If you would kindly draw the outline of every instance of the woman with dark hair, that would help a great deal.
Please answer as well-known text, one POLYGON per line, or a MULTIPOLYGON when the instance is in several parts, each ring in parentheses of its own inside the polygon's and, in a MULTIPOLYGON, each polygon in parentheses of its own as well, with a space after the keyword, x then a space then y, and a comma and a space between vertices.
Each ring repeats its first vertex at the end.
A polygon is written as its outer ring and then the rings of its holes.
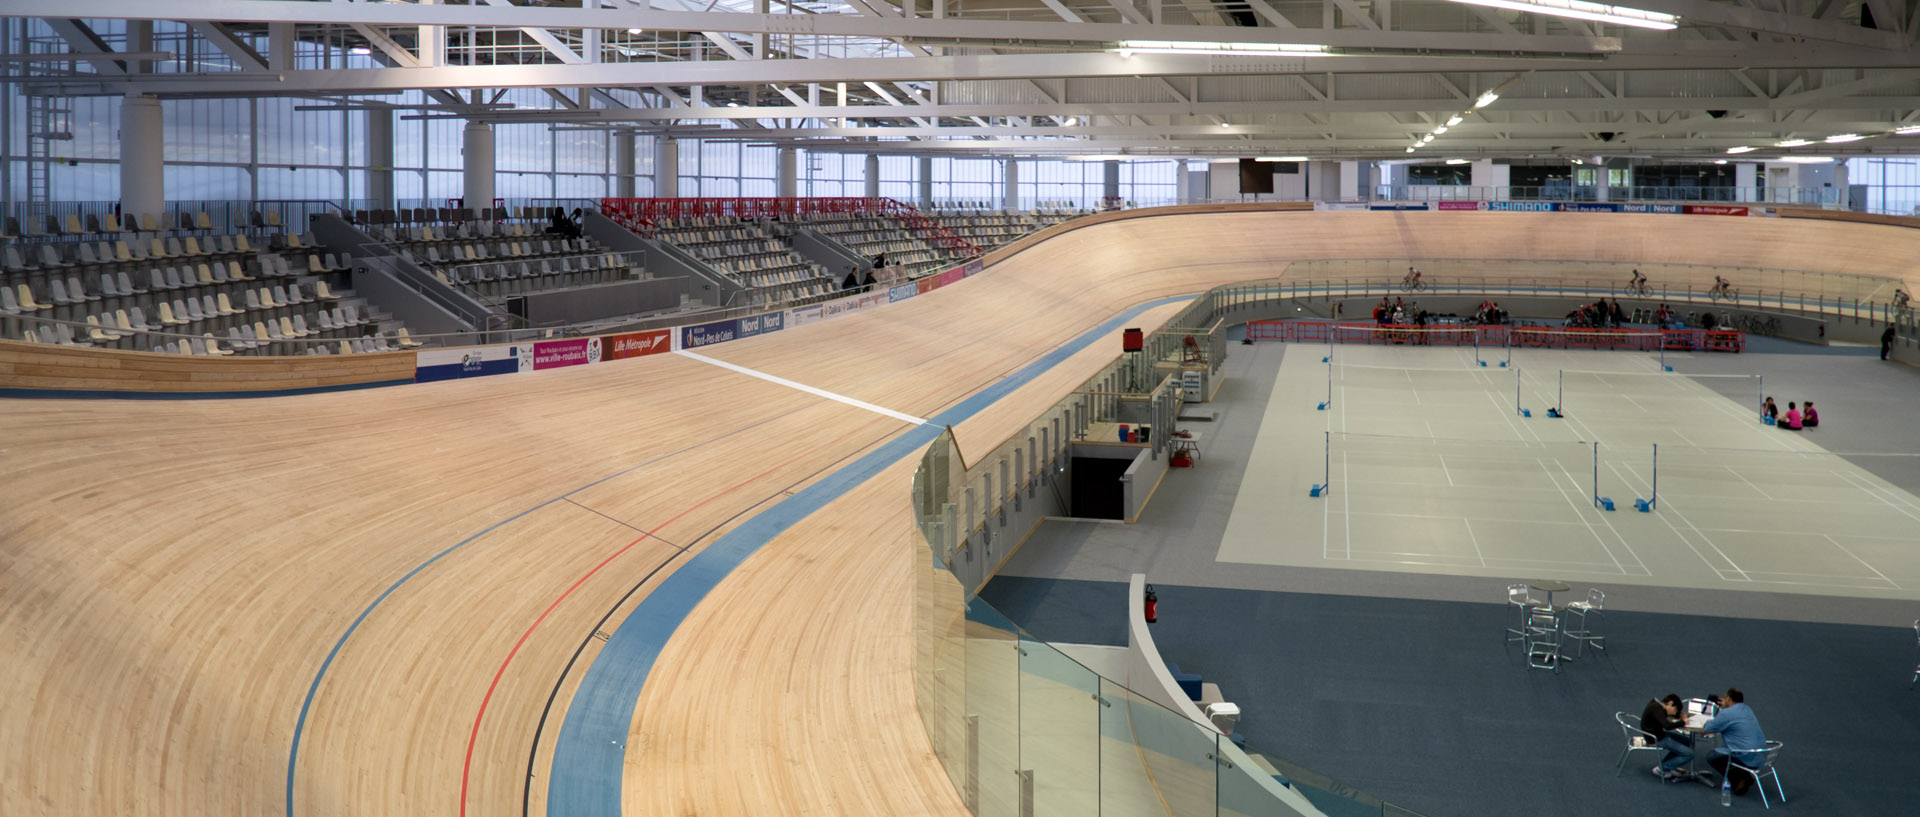
POLYGON ((1819 423, 1818 415, 1811 401, 1806 401, 1804 405, 1804 409, 1802 413, 1802 427, 1809 428, 1817 427, 1819 423))

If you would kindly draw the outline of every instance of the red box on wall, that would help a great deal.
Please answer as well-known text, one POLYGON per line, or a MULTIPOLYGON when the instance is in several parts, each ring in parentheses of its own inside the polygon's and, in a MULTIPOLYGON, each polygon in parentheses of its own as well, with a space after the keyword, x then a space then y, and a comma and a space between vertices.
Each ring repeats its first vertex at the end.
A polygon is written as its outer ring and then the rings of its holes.
POLYGON ((1144 338, 1142 330, 1137 328, 1128 328, 1123 331, 1123 352, 1138 352, 1143 350, 1144 338))

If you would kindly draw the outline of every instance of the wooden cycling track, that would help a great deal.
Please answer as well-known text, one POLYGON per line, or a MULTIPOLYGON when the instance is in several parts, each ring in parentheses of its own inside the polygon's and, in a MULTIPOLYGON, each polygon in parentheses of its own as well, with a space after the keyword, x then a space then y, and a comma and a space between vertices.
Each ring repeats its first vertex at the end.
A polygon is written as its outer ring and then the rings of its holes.
MULTIPOLYGON (((909 423, 674 354, 506 377, 239 401, 0 400, 6 500, 0 507, 0 731, 0 815, 489 815, 545 814, 555 737, 582 674, 637 603, 720 536, 904 432, 909 423)), ((1713 263, 1900 276, 1920 262, 1920 229, 1811 221, 1613 214, 1209 212, 1196 208, 1090 219, 997 254, 986 273, 897 305, 703 350, 709 356, 919 417, 930 417, 1135 305, 1239 280, 1285 276, 1290 259, 1358 257, 1536 258, 1713 263)), ((622 754, 620 805, 627 815, 964 814, 964 809, 932 753, 912 696, 909 481, 916 451, 796 522, 718 582, 665 643, 643 687, 622 754)), ((1117 341, 1104 336, 956 426, 962 451, 985 451, 1020 428, 1116 355, 1117 341)), ((1177 306, 1148 309, 1134 324, 1159 326, 1177 306)))

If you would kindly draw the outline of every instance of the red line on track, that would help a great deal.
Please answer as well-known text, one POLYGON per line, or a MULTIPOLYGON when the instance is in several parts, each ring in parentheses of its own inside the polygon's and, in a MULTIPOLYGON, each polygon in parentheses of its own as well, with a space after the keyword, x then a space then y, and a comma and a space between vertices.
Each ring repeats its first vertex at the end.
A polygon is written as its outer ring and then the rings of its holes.
POLYGON ((466 749, 461 778, 460 817, 466 816, 472 758, 476 748, 478 734, 489 703, 508 667, 536 629, 570 594, 614 560, 645 539, 652 538, 662 529, 715 500, 763 478, 814 452, 846 439, 862 428, 864 423, 837 437, 824 441, 745 480, 718 492, 683 510, 674 516, 642 534, 604 559, 584 574, 549 604, 519 638, 495 673, 475 716, 466 749))

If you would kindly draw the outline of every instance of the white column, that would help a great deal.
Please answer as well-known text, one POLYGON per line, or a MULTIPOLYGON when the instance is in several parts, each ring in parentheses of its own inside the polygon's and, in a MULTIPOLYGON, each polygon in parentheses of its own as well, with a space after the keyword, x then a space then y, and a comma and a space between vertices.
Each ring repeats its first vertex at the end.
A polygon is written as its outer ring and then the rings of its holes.
POLYGON ((881 168, 881 163, 879 154, 870 154, 865 157, 864 176, 864 198, 880 198, 881 168))
POLYGON ((918 189, 919 205, 923 207, 930 207, 933 201, 932 156, 920 156, 918 160, 918 189))
POLYGON ((493 134, 489 125, 483 122, 468 122, 463 133, 463 188, 464 206, 469 209, 490 207, 494 198, 495 182, 495 163, 493 134))
POLYGON ((670 137, 663 137, 656 140, 655 145, 654 172, 654 198, 678 198, 678 159, 677 140, 670 137))
POLYGON ((1355 161, 1340 161, 1339 166, 1339 181, 1336 195, 1329 200, 1348 201, 1355 201, 1361 198, 1362 181, 1360 177, 1363 172, 1362 163, 1355 161))
POLYGON ((1021 209, 1019 198, 1019 164, 1017 160, 1010 158, 1004 160, 1004 185, 1002 209, 1009 212, 1021 209))
POLYGON ((615 133, 613 148, 614 152, 614 181, 613 196, 620 198, 634 198, 636 189, 636 147, 634 134, 630 132, 615 133))
POLYGON ((1472 162, 1470 166, 1470 176, 1469 183, 1473 190, 1474 198, 1478 200, 1493 200, 1498 198, 1498 192, 1492 188, 1496 187, 1494 165, 1492 159, 1480 159, 1472 162))
POLYGON ((1191 192, 1191 175, 1185 160, 1175 160, 1175 203, 1183 203, 1194 197, 1191 192))
POLYGON ((366 111, 366 132, 367 152, 366 191, 374 209, 390 209, 395 206, 393 161, 394 151, 393 135, 394 115, 392 108, 373 106, 366 111))
POLYGON ((123 99, 120 115, 120 180, 122 213, 131 216, 143 213, 161 214, 164 210, 163 125, 161 102, 150 96, 129 95, 123 99))
POLYGON ((790 147, 783 147, 778 150, 776 195, 783 198, 794 198, 798 196, 797 173, 797 149, 790 147))

